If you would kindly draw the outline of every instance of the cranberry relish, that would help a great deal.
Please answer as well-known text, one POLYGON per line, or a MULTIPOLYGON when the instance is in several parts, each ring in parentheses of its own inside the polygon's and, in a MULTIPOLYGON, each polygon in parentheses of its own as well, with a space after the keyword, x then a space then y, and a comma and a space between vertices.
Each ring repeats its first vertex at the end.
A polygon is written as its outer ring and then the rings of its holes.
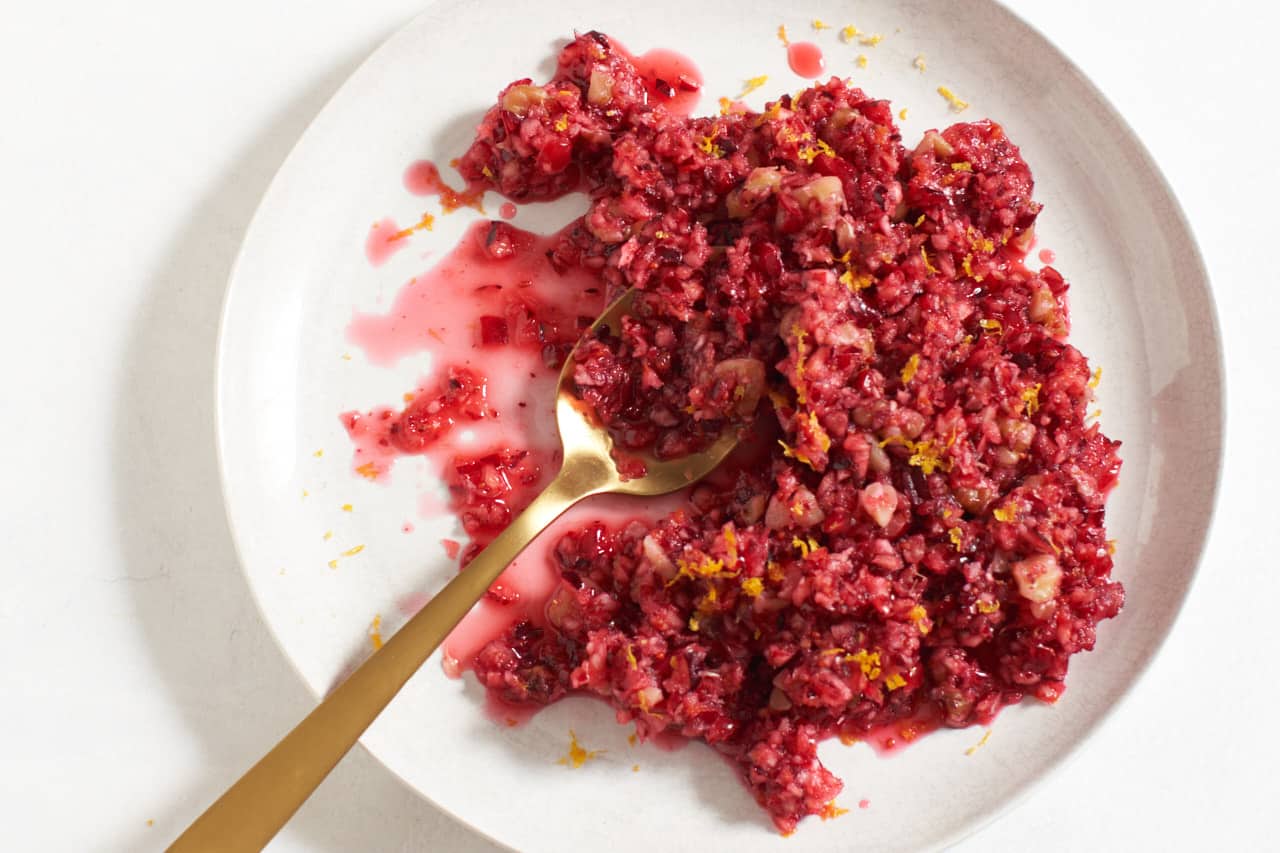
POLYGON ((486 116, 460 166, 465 176, 522 202, 585 190, 592 206, 552 251, 556 264, 597 270, 614 295, 631 286, 640 294, 620 336, 592 338, 579 347, 573 381, 623 446, 673 457, 699 448, 729 425, 777 437, 756 462, 693 492, 692 507, 654 525, 592 526, 563 537, 554 550, 563 581, 548 607, 548 629, 523 622, 482 650, 474 667, 483 684, 508 703, 550 703, 573 689, 603 696, 643 737, 664 731, 703 740, 737 763, 752 793, 785 833, 806 815, 823 814, 843 784, 819 763, 815 744, 830 735, 857 737, 883 725, 982 724, 1028 694, 1049 703, 1061 696, 1071 654, 1093 648, 1097 622, 1117 615, 1123 603, 1104 530, 1104 503, 1119 471, 1118 445, 1085 420, 1092 383, 1086 358, 1068 343, 1067 284, 1052 267, 1032 273, 1021 264, 1038 211, 1030 170, 999 125, 983 120, 929 132, 914 150, 904 148, 888 105, 837 79, 774 102, 761 115, 736 107, 717 117, 687 118, 648 103, 639 73, 607 37, 588 32, 565 47, 551 83, 513 82, 486 116))

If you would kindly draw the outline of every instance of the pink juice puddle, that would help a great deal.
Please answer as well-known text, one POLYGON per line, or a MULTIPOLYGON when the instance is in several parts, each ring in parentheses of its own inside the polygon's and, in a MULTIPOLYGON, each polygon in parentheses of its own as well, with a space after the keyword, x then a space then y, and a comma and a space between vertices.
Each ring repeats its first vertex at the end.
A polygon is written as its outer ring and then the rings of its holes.
POLYGON ((633 54, 616 40, 611 39, 614 49, 629 59, 640 74, 645 84, 649 102, 663 105, 672 115, 689 116, 700 100, 703 77, 697 66, 690 58, 674 51, 658 48, 639 55, 633 54))
MULTIPOLYGON (((430 269, 404 284, 385 313, 355 312, 347 330, 347 341, 361 348, 372 364, 390 366, 409 356, 431 354, 431 370, 405 404, 422 394, 438 395, 447 366, 468 369, 485 378, 485 400, 493 413, 478 420, 458 420, 425 448, 423 455, 447 482, 457 457, 473 458, 501 449, 526 449, 537 468, 537 479, 519 493, 522 502, 532 498, 549 482, 558 467, 560 452, 553 407, 558 370, 545 345, 519 337, 510 322, 513 305, 521 306, 540 328, 553 327, 572 338, 604 309, 604 287, 596 274, 576 267, 556 270, 548 256, 559 238, 537 235, 502 224, 513 250, 495 258, 492 252, 496 222, 481 221, 470 227, 459 244, 430 269)), ((483 646, 523 619, 545 626, 545 605, 560 580, 552 559, 553 546, 564 533, 591 520, 620 524, 639 517, 655 519, 682 504, 686 497, 678 494, 659 501, 602 496, 571 509, 530 545, 447 639, 444 649, 445 670, 453 676, 463 672, 483 646)), ((401 412, 388 406, 365 412, 345 412, 341 418, 354 445, 353 468, 370 479, 385 479, 403 452, 392 438, 401 412)), ((419 514, 429 517, 454 507, 429 493, 420 498, 419 514)), ((455 543, 445 542, 451 557, 458 556, 455 543)))
POLYGON ((462 207, 471 207, 483 213, 482 199, 485 187, 478 185, 467 185, 462 190, 455 189, 443 180, 435 163, 427 160, 413 162, 404 172, 402 180, 405 188, 412 194, 422 196, 439 196, 442 210, 447 213, 462 207))
POLYGON ((812 42, 791 42, 787 48, 788 64, 793 72, 802 77, 809 78, 815 78, 822 74, 825 68, 825 60, 821 48, 812 42))
POLYGON ((603 285, 595 274, 577 267, 557 272, 546 255, 556 245, 556 236, 543 237, 503 224, 517 235, 514 255, 495 260, 484 247, 494 223, 482 221, 470 227, 458 246, 445 255, 432 269, 408 281, 397 293, 389 310, 384 315, 355 312, 347 330, 347 341, 361 348, 373 364, 389 366, 408 356, 430 352, 437 363, 502 367, 490 370, 490 400, 498 392, 511 405, 540 401, 549 409, 552 401, 550 393, 538 396, 526 381, 530 372, 554 380, 555 372, 545 366, 539 353, 523 347, 482 347, 480 317, 503 316, 507 300, 517 298, 566 322, 582 316, 593 320, 604 307, 603 285))
POLYGON ((395 221, 389 218, 384 218, 371 227, 365 241, 365 255, 370 264, 376 267, 382 265, 394 254, 405 247, 408 243, 395 221))

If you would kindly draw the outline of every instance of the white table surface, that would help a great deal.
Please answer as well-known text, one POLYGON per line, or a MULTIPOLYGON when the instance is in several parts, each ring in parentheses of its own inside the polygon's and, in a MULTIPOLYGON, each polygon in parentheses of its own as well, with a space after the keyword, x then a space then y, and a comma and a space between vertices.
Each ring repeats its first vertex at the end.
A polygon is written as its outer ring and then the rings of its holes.
MULTIPOLYGON (((422 4, 417 0, 201 3, 148 0, 125 3, 8 3, 0 20, 0 243, 5 263, 0 368, 0 532, 0 724, 0 847, 6 850, 159 850, 311 706, 308 694, 266 632, 237 566, 223 516, 213 452, 211 378, 217 312, 232 259, 260 194, 305 125, 355 66, 422 4)), ((1043 1, 1011 4, 1064 48, 1115 102, 1156 156, 1185 206, 1207 257, 1229 350, 1229 448, 1217 521, 1194 592, 1164 649, 1138 689, 1077 758, 1013 811, 959 847, 963 850, 1253 850, 1280 845, 1272 830, 1278 753, 1273 721, 1280 698, 1271 627, 1280 590, 1280 527, 1270 506, 1280 393, 1273 371, 1280 358, 1279 243, 1272 225, 1280 192, 1274 42, 1280 7, 1259 2, 1043 1)), ((273 844, 277 851, 491 851, 497 849, 407 790, 367 754, 353 752, 273 844)))

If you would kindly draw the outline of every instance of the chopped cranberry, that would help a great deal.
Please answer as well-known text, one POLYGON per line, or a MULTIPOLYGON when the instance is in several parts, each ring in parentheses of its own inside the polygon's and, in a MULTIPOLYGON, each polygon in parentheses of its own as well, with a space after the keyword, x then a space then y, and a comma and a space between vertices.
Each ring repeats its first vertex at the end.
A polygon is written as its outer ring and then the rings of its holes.
POLYGON ((509 340, 508 324, 506 319, 489 315, 484 315, 479 318, 480 341, 482 346, 506 345, 509 340))
MULTIPOLYGON (((1071 656, 1094 647, 1098 625, 1124 606, 1105 533, 1105 501, 1119 474, 1118 444, 1087 421, 1091 389, 1088 360, 1068 342, 1067 284, 1056 270, 1029 271, 1022 263, 1039 210, 1030 169, 1001 126, 985 120, 928 132, 913 149, 903 145, 890 105, 837 78, 780 100, 765 110, 691 119, 669 109, 666 100, 700 88, 692 76, 645 74, 607 37, 593 31, 570 41, 545 87, 518 80, 502 92, 460 163, 462 173, 516 200, 551 198, 582 184, 591 206, 548 254, 555 269, 594 272, 608 295, 634 290, 634 306, 617 329, 584 335, 589 318, 556 315, 518 295, 506 299, 502 316, 480 317, 481 343, 529 348, 554 367, 569 357, 572 388, 612 433, 619 469, 642 476, 648 454, 671 460, 705 447, 728 428, 750 437, 734 461, 690 492, 685 507, 653 523, 587 524, 560 537, 552 552, 561 580, 545 607, 546 628, 523 620, 485 647, 474 664, 481 682, 503 701, 542 705, 575 691, 601 696, 645 737, 665 733, 703 740, 733 761, 757 800, 784 832, 809 815, 828 815, 842 784, 818 759, 817 742, 834 734, 907 742, 932 727, 983 724, 1027 695, 1049 703, 1061 696, 1071 656)), ((450 460, 449 483, 474 555, 535 493, 543 468, 522 451, 506 447, 450 460)), ((486 416, 482 382, 452 374, 448 389, 421 395, 400 418, 401 443, 420 450, 462 418, 486 416)), ((516 242, 493 226, 484 247, 497 258, 516 242)))
POLYGON ((544 143, 537 156, 537 165, 544 173, 551 174, 563 172, 569 164, 572 151, 572 143, 567 139, 557 137, 548 140, 544 143))
POLYGON ((500 531, 533 495, 532 487, 539 482, 541 470, 527 451, 503 449, 477 456, 459 456, 454 459, 449 482, 460 519, 469 536, 493 535, 500 531))
POLYGON ((503 260, 513 257, 517 250, 516 230, 506 223, 495 220, 489 224, 488 228, 477 234, 483 234, 483 247, 486 253, 494 259, 503 260))
POLYGON ((451 429, 459 419, 477 420, 494 415, 487 402, 486 380, 469 370, 455 367, 449 369, 444 388, 434 393, 424 392, 418 394, 390 427, 389 438, 397 449, 405 453, 421 453, 451 429))
POLYGON ((485 595, 487 599, 501 605, 509 605, 519 600, 519 595, 514 591, 502 583, 500 582, 494 584, 486 591, 485 595))

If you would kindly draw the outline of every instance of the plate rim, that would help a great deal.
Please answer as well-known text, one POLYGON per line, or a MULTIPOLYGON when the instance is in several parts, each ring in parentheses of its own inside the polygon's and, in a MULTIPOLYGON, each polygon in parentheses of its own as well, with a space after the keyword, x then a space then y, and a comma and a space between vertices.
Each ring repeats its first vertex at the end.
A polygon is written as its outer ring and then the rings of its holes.
MULTIPOLYGON (((1108 96, 1061 45, 1004 0, 976 0, 994 7, 1045 45, 1066 72, 1074 75, 1131 147, 1156 188, 1169 200, 1170 222, 1176 232, 1187 238, 1186 247, 1196 280, 1203 286, 1207 309, 1207 331, 1212 343, 1217 412, 1212 424, 1217 433, 1207 501, 1187 581, 1173 603, 1167 625, 1150 652, 1135 668, 1133 676, 1078 740, 1031 775, 1020 789, 934 842, 932 849, 945 849, 974 836, 1019 807, 1048 780, 1077 760, 1086 744, 1112 722, 1118 710, 1130 701, 1182 620, 1188 598, 1200 580, 1208 544, 1220 508, 1228 433, 1227 410, 1229 399, 1227 358, 1215 288, 1197 235, 1176 192, 1154 155, 1108 96)), ((313 689, 266 611, 261 591, 250 572, 243 544, 247 539, 238 526, 229 491, 230 480, 224 403, 229 355, 229 330, 237 282, 250 246, 286 173, 313 130, 330 112, 352 79, 365 72, 399 39, 433 14, 440 0, 426 0, 420 9, 386 36, 345 77, 306 124, 275 171, 245 227, 224 288, 213 356, 214 440, 221 501, 239 571, 248 588, 251 599, 276 648, 305 689, 319 705, 325 694, 313 689)), ((450 809, 402 776, 360 737, 356 746, 428 805, 505 851, 516 849, 450 809)))

